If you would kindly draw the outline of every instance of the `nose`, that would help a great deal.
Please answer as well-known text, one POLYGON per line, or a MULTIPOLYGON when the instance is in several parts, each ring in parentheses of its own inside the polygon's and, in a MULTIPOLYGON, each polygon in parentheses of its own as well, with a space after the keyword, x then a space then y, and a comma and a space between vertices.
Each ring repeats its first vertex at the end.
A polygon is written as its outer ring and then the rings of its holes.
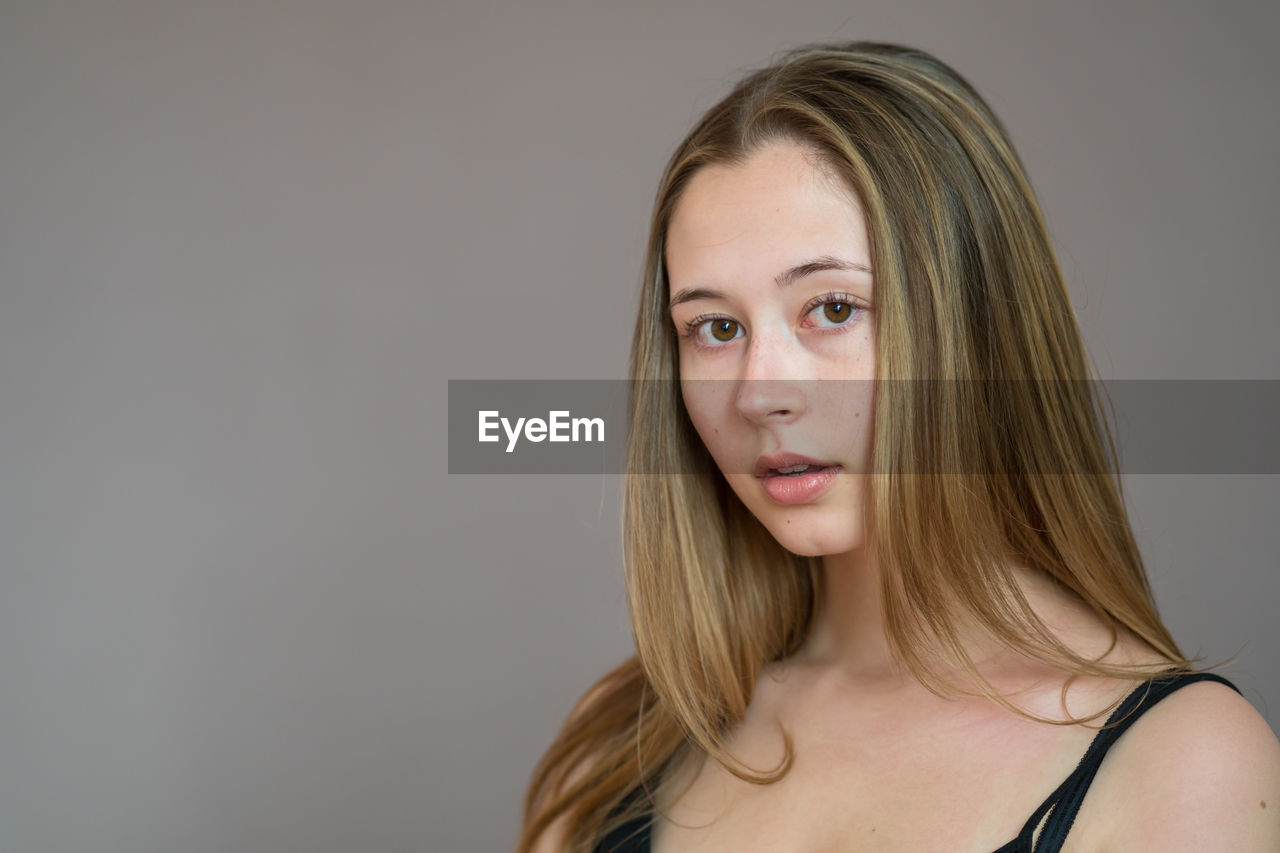
POLYGON ((766 333, 752 338, 747 346, 736 395, 736 407, 744 417, 757 424, 789 423, 801 415, 806 407, 803 387, 805 383, 799 378, 803 373, 798 345, 786 337, 785 333, 766 333))

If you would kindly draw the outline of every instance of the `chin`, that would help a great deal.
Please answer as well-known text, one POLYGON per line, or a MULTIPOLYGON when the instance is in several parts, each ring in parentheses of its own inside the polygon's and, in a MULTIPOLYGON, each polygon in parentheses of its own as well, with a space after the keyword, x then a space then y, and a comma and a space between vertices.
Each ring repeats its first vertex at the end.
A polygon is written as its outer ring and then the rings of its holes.
POLYGON ((784 506, 775 503, 765 496, 758 481, 751 475, 726 476, 732 489, 746 508, 784 549, 799 556, 817 557, 848 553, 863 547, 863 530, 857 511, 858 497, 842 491, 829 493, 823 505, 811 504, 784 506))
POLYGON ((858 549, 863 542, 856 523, 848 520, 797 518, 793 515, 760 519, 779 544, 793 554, 808 557, 817 557, 848 553, 858 549))

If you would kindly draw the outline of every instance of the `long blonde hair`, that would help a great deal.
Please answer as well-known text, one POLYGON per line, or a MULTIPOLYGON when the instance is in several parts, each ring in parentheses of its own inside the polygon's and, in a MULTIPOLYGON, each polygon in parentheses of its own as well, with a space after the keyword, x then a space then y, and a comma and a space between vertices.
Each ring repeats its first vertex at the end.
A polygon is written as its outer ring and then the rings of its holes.
POLYGON ((859 42, 799 48, 745 78, 698 122, 667 163, 655 203, 632 351, 628 472, 623 502, 623 547, 631 622, 637 653, 586 693, 535 770, 527 794, 519 850, 526 851, 554 821, 566 827, 566 850, 587 853, 608 832, 650 808, 675 763, 709 755, 740 778, 766 785, 787 773, 793 755, 787 734, 785 760, 771 771, 755 772, 730 755, 724 743, 729 727, 742 720, 763 666, 795 652, 805 640, 822 593, 819 558, 795 556, 780 546, 726 485, 693 427, 680 398, 677 342, 669 315, 663 242, 676 205, 694 173, 708 164, 738 164, 769 141, 803 143, 856 192, 866 218, 875 278, 877 381, 927 377, 931 382, 886 382, 877 394, 868 521, 878 563, 885 631, 893 656, 939 696, 957 690, 933 668, 941 660, 967 673, 979 693, 1026 717, 1065 725, 1093 719, 1047 720, 1011 705, 976 669, 958 638, 959 617, 971 618, 1013 649, 1073 674, 1140 679, 1152 671, 1083 657, 1059 641, 1031 608, 1008 567, 1012 560, 1044 574, 1078 597, 1112 629, 1127 628, 1176 668, 1192 668, 1159 618, 1128 520, 1113 445, 1066 288, 1031 185, 1001 123, 967 80, 928 53, 895 45, 859 42))

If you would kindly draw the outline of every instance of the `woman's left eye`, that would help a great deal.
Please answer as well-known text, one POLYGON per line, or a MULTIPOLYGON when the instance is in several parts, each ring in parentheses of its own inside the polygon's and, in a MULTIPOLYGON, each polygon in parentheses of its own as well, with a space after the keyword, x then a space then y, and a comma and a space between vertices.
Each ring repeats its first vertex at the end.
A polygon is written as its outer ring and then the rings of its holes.
POLYGON ((818 317, 820 322, 824 320, 831 324, 826 328, 838 327, 847 323, 856 313, 859 309, 853 302, 841 297, 832 297, 813 306, 807 314, 818 317))

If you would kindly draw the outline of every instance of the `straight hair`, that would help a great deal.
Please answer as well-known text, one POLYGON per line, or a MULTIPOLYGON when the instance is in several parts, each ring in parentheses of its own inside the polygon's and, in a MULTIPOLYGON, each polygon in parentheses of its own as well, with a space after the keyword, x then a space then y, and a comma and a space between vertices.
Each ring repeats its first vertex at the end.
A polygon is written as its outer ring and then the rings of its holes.
POLYGON ((958 637, 961 620, 970 619, 1010 648, 1076 676, 1147 679, 1159 669, 1192 669, 1160 618, 1127 516, 1114 446, 1071 304, 1033 189, 1003 125, 973 87, 949 66, 924 51, 874 41, 804 46, 749 74, 704 115, 673 153, 662 176, 654 207, 629 367, 632 388, 627 441, 628 472, 624 485, 622 529, 628 608, 637 653, 586 691, 531 776, 518 851, 527 851, 554 822, 563 827, 566 851, 589 853, 603 836, 664 800, 676 766, 710 756, 742 780, 769 785, 789 772, 793 741, 784 730, 784 760, 763 771, 744 766, 725 747, 728 730, 743 719, 762 667, 801 648, 823 594, 819 559, 786 551, 728 488, 694 429, 680 397, 678 354, 663 253, 668 225, 690 179, 708 164, 737 165, 771 142, 799 143, 855 193, 865 213, 875 281, 877 386, 867 526, 879 566, 884 626, 891 655, 935 695, 983 695, 1024 717, 1058 725, 1085 724, 1112 709, 1065 721, 1038 717, 1012 704, 980 674, 958 637), (1066 647, 1034 612, 1008 566, 1014 561, 1046 576, 1077 597, 1111 629, 1113 649, 1123 627, 1169 662, 1160 667, 1100 662, 1066 647), (941 673, 964 672, 960 685, 941 673))

